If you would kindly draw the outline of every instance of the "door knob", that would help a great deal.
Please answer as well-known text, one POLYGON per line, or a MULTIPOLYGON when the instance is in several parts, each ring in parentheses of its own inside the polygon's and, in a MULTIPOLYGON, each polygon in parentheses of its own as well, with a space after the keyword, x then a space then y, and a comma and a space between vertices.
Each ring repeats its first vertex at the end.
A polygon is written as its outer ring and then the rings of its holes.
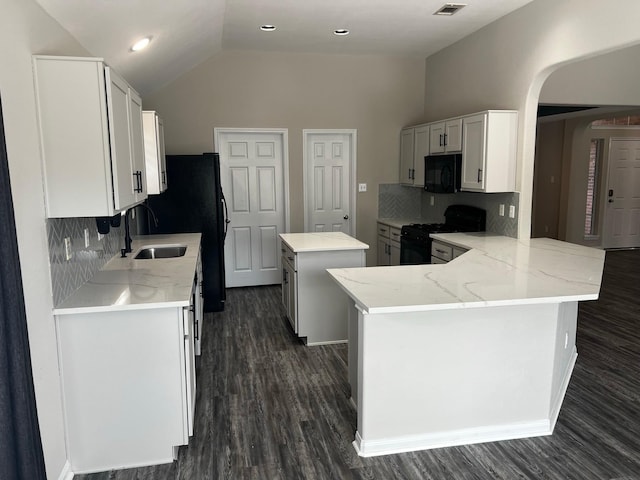
POLYGON ((349 219, 349 215, 348 214, 343 217, 346 221, 347 220, 349 219))

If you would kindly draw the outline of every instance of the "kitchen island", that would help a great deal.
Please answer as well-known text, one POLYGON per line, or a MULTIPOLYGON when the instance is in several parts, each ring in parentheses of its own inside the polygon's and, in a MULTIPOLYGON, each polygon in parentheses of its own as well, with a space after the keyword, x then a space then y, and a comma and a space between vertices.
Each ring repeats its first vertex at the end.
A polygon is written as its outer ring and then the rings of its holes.
POLYGON ((327 273, 325 269, 343 267, 362 267, 366 266, 365 253, 368 245, 342 232, 312 232, 308 233, 280 233, 282 258, 282 299, 288 319, 295 334, 302 339, 306 345, 315 345, 337 343, 347 342, 347 323, 343 313, 347 307, 347 300, 338 287, 327 273))
POLYGON ((187 444, 193 434, 195 399, 195 352, 201 325, 202 302, 200 297, 201 275, 200 248, 201 233, 142 236, 134 238, 131 252, 126 258, 114 257, 105 266, 53 311, 56 324, 68 460, 74 474, 172 462, 177 457, 177 446, 187 444), (135 259, 136 254, 145 247, 168 247, 185 246, 184 255, 173 258, 135 259))
POLYGON ((547 239, 520 240, 484 233, 433 234, 432 238, 469 250, 447 264, 328 270, 352 301, 349 311, 349 379, 357 412, 357 428, 354 446, 362 457, 473 443, 552 434, 577 356, 575 344, 578 301, 597 299, 604 265, 604 251, 547 239))

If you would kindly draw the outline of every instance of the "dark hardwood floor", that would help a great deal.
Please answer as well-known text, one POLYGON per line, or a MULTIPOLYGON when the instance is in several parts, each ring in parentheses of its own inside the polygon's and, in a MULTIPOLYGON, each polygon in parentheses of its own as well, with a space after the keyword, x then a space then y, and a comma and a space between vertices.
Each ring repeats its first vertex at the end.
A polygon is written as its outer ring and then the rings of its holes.
POLYGON ((195 434, 189 446, 181 448, 177 462, 167 465, 76 476, 78 480, 245 479, 440 479, 455 480, 490 479, 592 479, 640 480, 640 250, 607 252, 601 299, 580 304, 577 341, 579 357, 553 436, 482 444, 360 459, 352 448, 357 416, 349 401, 345 345, 306 347, 294 339, 283 317, 279 287, 229 289, 226 311, 206 316, 203 353, 198 373, 195 434))

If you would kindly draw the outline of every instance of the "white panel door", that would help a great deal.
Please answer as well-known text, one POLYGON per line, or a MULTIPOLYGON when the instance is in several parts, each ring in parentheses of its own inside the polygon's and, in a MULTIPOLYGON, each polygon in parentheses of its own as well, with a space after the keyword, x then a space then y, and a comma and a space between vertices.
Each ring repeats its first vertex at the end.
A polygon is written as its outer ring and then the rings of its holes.
POLYGON ((277 284, 281 282, 280 261, 278 246, 278 234, 285 232, 284 157, 283 134, 270 132, 224 131, 218 134, 218 146, 221 162, 221 182, 228 206, 228 214, 230 222, 225 243, 225 278, 227 287, 277 284))
POLYGON ((306 205, 305 218, 305 230, 310 232, 341 231, 347 234, 353 234, 353 220, 351 200, 353 186, 351 169, 352 165, 352 135, 345 133, 316 133, 310 132, 305 134, 306 163, 305 196, 306 205))
POLYGON ((605 222, 603 248, 621 248, 640 247, 640 140, 629 140, 615 139, 610 142, 608 183, 606 195, 605 222))

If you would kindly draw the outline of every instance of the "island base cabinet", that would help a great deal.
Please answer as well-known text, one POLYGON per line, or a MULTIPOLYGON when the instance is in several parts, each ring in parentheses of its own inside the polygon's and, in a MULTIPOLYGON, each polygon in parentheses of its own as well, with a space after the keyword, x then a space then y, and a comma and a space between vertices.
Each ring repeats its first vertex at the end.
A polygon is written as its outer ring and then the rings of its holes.
POLYGON ((343 250, 336 251, 298 252, 296 256, 297 261, 296 285, 297 295, 296 299, 297 309, 297 336, 305 338, 307 345, 313 345, 348 342, 347 326, 347 297, 326 271, 329 268, 365 267, 365 255, 364 250, 343 250))
POLYGON ((373 456, 458 445, 546 435, 552 433, 577 356, 575 345, 577 302, 567 303, 459 309, 403 313, 367 314, 352 308, 350 312, 349 380, 357 409, 357 430, 354 445, 360 456, 373 456))
POLYGON ((84 473, 155 464, 168 463, 174 460, 174 447, 188 443, 189 432, 193 427, 193 400, 195 396, 195 372, 192 343, 193 319, 186 308, 165 308, 61 315, 56 316, 56 323, 68 452, 71 469, 74 473, 84 473))

